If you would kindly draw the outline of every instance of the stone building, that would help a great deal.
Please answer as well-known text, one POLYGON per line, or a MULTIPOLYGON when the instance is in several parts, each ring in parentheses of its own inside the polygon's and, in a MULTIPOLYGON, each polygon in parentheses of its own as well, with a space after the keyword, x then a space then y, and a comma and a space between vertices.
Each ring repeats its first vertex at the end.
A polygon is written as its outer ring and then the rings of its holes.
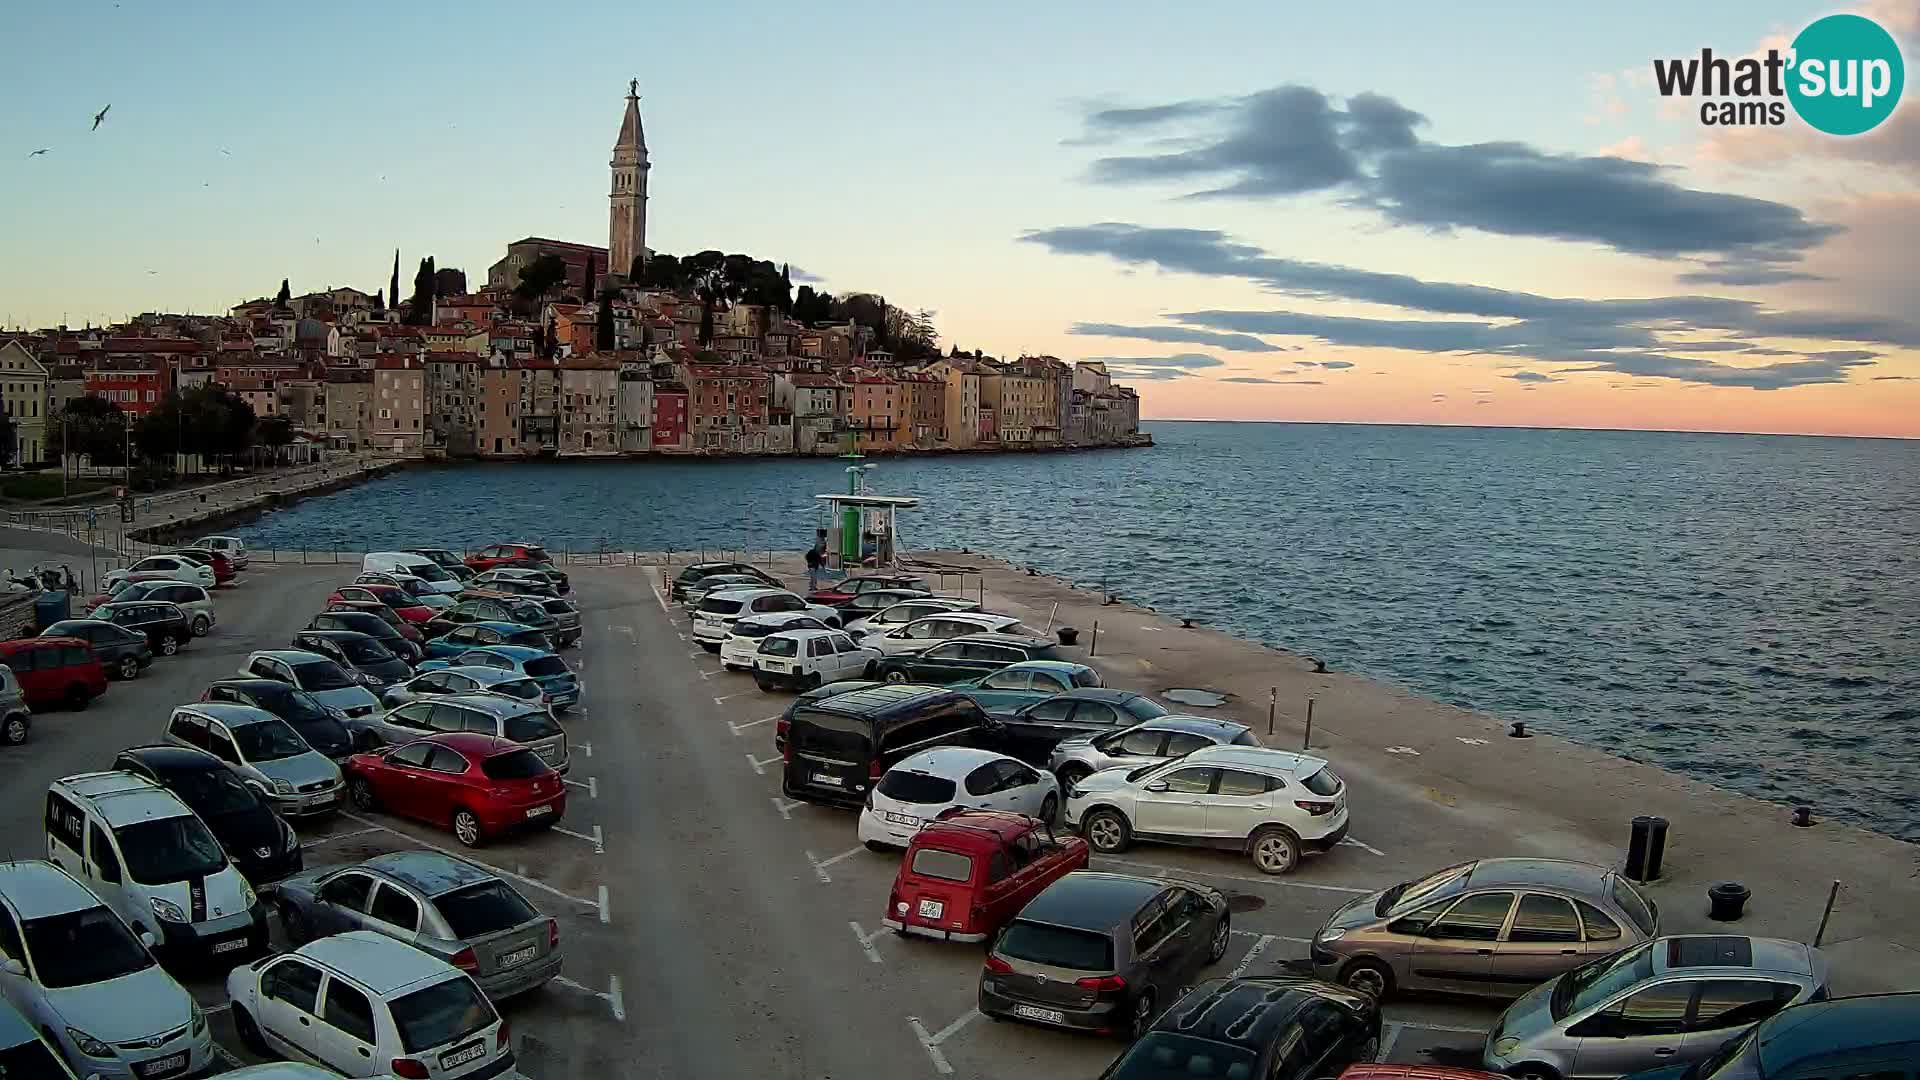
POLYGON ((424 363, 410 356, 383 356, 377 359, 374 370, 368 442, 370 448, 408 456, 423 455, 426 432, 426 376, 424 363))
POLYGON ((559 453, 563 456, 607 456, 619 453, 621 445, 617 427, 620 364, 611 355, 569 356, 559 362, 560 424, 559 453))

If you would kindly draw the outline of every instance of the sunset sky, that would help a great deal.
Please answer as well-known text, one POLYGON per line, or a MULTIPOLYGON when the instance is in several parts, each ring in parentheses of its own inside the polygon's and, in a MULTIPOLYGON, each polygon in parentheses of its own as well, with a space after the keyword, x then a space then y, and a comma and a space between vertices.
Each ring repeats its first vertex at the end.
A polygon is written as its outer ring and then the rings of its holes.
POLYGON ((215 312, 278 287, 384 286, 395 246, 406 278, 425 254, 480 281, 509 241, 529 234, 606 244, 607 163, 628 78, 639 78, 652 163, 649 245, 674 254, 716 247, 789 263, 827 289, 877 291, 899 306, 932 309, 946 345, 1106 360, 1141 390, 1146 417, 1668 428, 1920 436, 1920 90, 1868 136, 1834 139, 1801 127, 1714 130, 1650 85, 1653 59, 1764 49, 1835 9, 1867 12, 1920 56, 1920 0, 1874 0, 1850 9, 1781 0, 1608 5, 1214 4, 729 4, 432 5, 23 0, 0 11, 0 35, 17 46, 0 72, 0 195, 9 257, 0 263, 0 319, 8 326, 97 323, 146 310, 215 312))

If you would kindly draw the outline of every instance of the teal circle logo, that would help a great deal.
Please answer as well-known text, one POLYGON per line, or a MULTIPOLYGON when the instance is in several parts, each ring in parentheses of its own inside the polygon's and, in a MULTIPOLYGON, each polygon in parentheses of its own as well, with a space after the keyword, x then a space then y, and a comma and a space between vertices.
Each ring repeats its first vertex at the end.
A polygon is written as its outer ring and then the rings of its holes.
POLYGON ((1820 19, 1805 27, 1793 41, 1787 94, 1798 116, 1813 128, 1831 135, 1852 136, 1872 130, 1892 115, 1904 90, 1904 60, 1898 43, 1885 29, 1870 19, 1855 14, 1835 14, 1820 19))

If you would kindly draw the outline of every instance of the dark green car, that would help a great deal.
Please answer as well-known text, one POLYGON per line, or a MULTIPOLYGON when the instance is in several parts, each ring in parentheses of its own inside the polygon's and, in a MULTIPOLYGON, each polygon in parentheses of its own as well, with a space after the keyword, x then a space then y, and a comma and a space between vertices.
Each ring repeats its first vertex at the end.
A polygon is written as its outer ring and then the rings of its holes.
POLYGON ((909 682, 940 685, 984 677, 1016 663, 1037 660, 1065 660, 1060 650, 1052 641, 987 634, 951 638, 916 654, 885 657, 876 664, 877 677, 896 684, 909 682))
POLYGON ((1085 664, 1056 660, 1032 660, 1009 665, 985 676, 956 683, 954 688, 965 692, 991 716, 1003 719, 1031 705, 1078 687, 1101 687, 1102 679, 1098 672, 1085 664))

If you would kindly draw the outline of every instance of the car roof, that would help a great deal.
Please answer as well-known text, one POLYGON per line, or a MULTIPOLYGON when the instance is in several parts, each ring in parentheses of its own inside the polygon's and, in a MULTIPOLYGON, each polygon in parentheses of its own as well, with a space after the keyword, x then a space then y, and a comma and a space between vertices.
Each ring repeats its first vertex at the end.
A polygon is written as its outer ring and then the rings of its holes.
POLYGON ((349 640, 362 639, 373 640, 372 635, 360 631, 345 629, 303 629, 295 632, 297 635, 304 636, 310 635, 325 640, 349 640))
POLYGON ((320 654, 304 650, 288 649, 258 650, 248 654, 247 663, 260 658, 268 658, 278 660, 292 665, 309 663, 318 660, 332 663, 331 659, 320 654))
POLYGON ((275 714, 254 706, 228 702, 194 702, 174 707, 176 712, 188 712, 219 721, 231 728, 278 720, 275 714))
POLYGON ((1152 1031, 1176 1033, 1261 1050, 1309 1004, 1330 999, 1355 1007, 1368 1000, 1358 992, 1312 978, 1258 977, 1252 978, 1215 978, 1198 984, 1186 994, 1152 1026, 1152 1031))
MULTIPOLYGON (((779 631, 767 636, 771 638, 789 638, 803 641, 840 632, 831 629, 809 628, 798 628, 789 630, 779 631)), ((803 613, 790 613, 798 615, 803 613)))
POLYGON ((465 860, 438 852, 425 850, 403 850, 378 855, 359 864, 363 867, 375 870, 408 884, 428 897, 435 897, 464 887, 497 879, 496 875, 465 860))
POLYGON ((1762 1075, 1772 1076, 1807 1068, 1848 1062, 1887 1060, 1911 1055, 1920 1044, 1920 993, 1908 992, 1847 998, 1798 1005, 1777 1013, 1759 1026, 1757 1037, 1762 1075))
POLYGON ((170 607, 184 618, 184 612, 173 602, 142 599, 129 601, 111 601, 98 606, 115 610, 121 610, 137 606, 159 606, 170 607))
POLYGON ((90 803, 108 825, 115 828, 149 820, 162 820, 192 815, 192 811, 172 793, 148 780, 118 771, 100 771, 65 777, 55 782, 74 795, 90 803))
POLYGON ((751 624, 775 624, 780 622, 801 619, 813 619, 818 622, 818 617, 806 611, 786 611, 758 613, 737 620, 736 626, 751 624))
POLYGON ((1808 946, 1787 940, 1733 935, 1679 935, 1662 939, 1653 950, 1656 968, 1668 972, 1684 970, 1691 974, 1707 971, 1749 970, 1805 976, 1813 974, 1813 958, 1808 946))
POLYGON ((724 595, 732 599, 749 600, 772 595, 786 595, 789 590, 757 584, 752 586, 745 586, 738 588, 722 588, 709 591, 709 597, 724 595))
POLYGON ((549 650, 528 646, 505 644, 489 644, 487 645, 475 645, 462 652, 483 651, 521 662, 553 655, 549 650))
MULTIPOLYGON (((521 715, 531 711, 545 711, 541 706, 527 701, 491 694, 458 694, 437 696, 431 700, 440 703, 456 703, 499 718, 521 715)), ((509 678, 522 679, 529 677, 514 673, 509 678)))
POLYGON ((1179 760, 1188 763, 1231 765, 1272 770, 1292 776, 1309 775, 1327 765, 1326 759, 1315 756, 1271 748, 1225 745, 1214 745, 1196 750, 1179 760))
POLYGON ((1074 687, 1053 696, 1053 700, 1087 700, 1118 705, 1143 696, 1137 692, 1106 687, 1074 687))
POLYGON ((1019 622, 1018 617, 988 612, 949 611, 922 616, 921 619, 953 619, 985 626, 999 626, 1019 622))
POLYGON ((48 626, 38 637, 66 637, 73 636, 48 633, 59 627, 80 624, 90 626, 102 626, 111 627, 116 630, 125 631, 125 628, 106 620, 86 618, 70 618, 56 621, 48 626))
POLYGON ((1492 858, 1478 860, 1471 864, 1466 881, 1467 888, 1479 888, 1498 885, 1531 885, 1569 889, 1595 889, 1612 873, 1608 867, 1575 861, 1538 858, 1492 858))
POLYGON ((1121 874, 1076 870, 1050 885, 1018 912, 1019 919, 1106 932, 1130 919, 1146 901, 1167 887, 1169 881, 1121 874))
POLYGON ((1501 1075, 1473 1069, 1412 1064, 1366 1062, 1349 1065, 1339 1076, 1339 1080, 1496 1080, 1501 1075))
POLYGON ((23 920, 86 910, 102 906, 102 901, 82 884, 59 867, 45 860, 30 859, 0 862, 0 892, 23 920))
POLYGON ((123 749, 119 754, 134 758, 161 773, 204 772, 225 769, 225 764, 209 752, 190 747, 184 747, 167 744, 147 744, 123 749))
POLYGON ((453 672, 483 683, 492 684, 508 681, 524 681, 532 678, 520 672, 475 665, 462 665, 430 669, 429 672, 453 672))
POLYGON ((523 745, 503 737, 474 732, 438 732, 416 740, 442 745, 475 759, 484 759, 527 748, 523 745))
MULTIPOLYGON (((961 695, 944 687, 912 684, 882 683, 873 686, 809 702, 807 708, 853 715, 869 715, 961 695)), ((789 633, 821 633, 818 631, 794 631, 789 633)))
POLYGON ((1035 636, 1029 637, 996 633, 958 635, 933 644, 976 643, 1030 648, 1049 647, 1054 644, 1052 639, 1035 636))
POLYGON ((295 954, 315 960, 345 974, 382 996, 428 981, 438 982, 460 973, 453 966, 397 939, 372 931, 360 930, 317 938, 295 950, 295 954))
POLYGON ((1248 725, 1225 719, 1184 714, 1170 714, 1140 723, 1136 728, 1185 732, 1204 735, 1235 735, 1250 730, 1248 725))
POLYGON ((528 625, 504 620, 477 620, 463 625, 467 627, 477 627, 491 629, 498 631, 516 634, 528 632, 536 629, 528 625))
POLYGON ((38 637, 21 638, 8 641, 0 641, 0 647, 10 651, 16 651, 26 648, 35 648, 47 646, 73 646, 86 647, 90 644, 84 639, 68 636, 36 636, 38 637))
POLYGON ((894 764, 888 771, 915 772, 956 780, 961 779, 980 765, 1006 758, 1004 754, 972 747, 948 746, 919 751, 894 764))
MULTIPOLYGON (((1049 659, 1035 659, 1016 662, 1001 669, 995 674, 1017 671, 1043 671, 1070 676, 1080 671, 1091 670, 1090 666, 1072 661, 1049 659)), ((983 640, 1005 640, 1005 635, 983 640)), ((1018 638, 1012 638, 1016 641, 1023 640, 1018 638)))
POLYGON ((274 692, 279 693, 291 692, 296 689, 279 680, 250 676, 236 676, 214 680, 208 685, 226 687, 256 693, 274 692))

